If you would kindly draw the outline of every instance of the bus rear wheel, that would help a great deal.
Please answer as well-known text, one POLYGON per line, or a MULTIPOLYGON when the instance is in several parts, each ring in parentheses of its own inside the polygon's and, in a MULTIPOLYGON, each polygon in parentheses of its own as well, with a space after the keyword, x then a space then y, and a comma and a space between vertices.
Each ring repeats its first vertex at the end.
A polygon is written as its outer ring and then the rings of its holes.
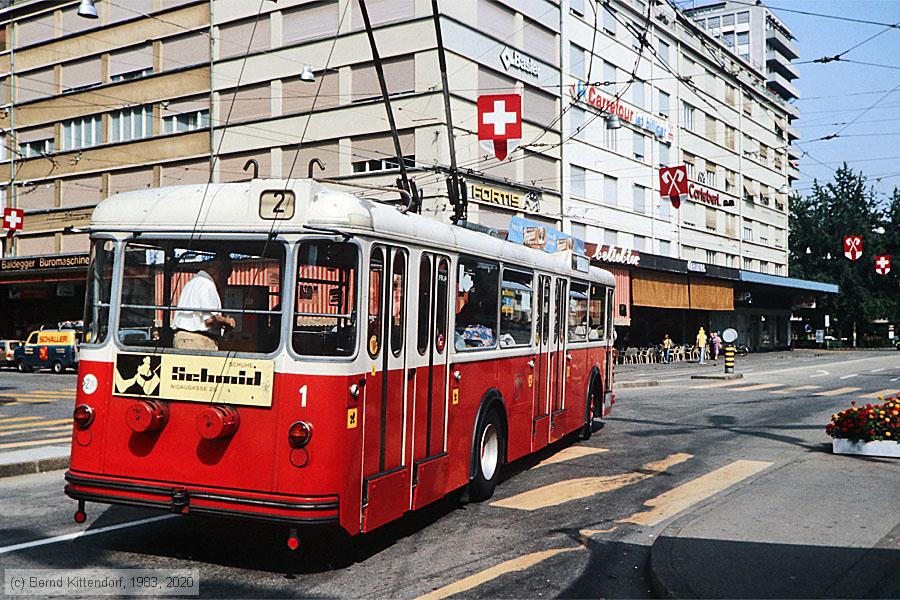
POLYGON ((491 497, 500 477, 500 469, 504 461, 506 442, 505 433, 501 419, 496 410, 492 408, 482 419, 476 434, 476 443, 474 448, 477 453, 475 460, 475 476, 469 486, 469 499, 473 501, 482 501, 491 497))
POLYGON ((31 369, 26 363, 23 359, 19 359, 17 363, 17 367, 18 371, 22 373, 26 373, 31 371, 31 369))
POLYGON ((62 374, 65 370, 65 369, 60 361, 54 361, 52 365, 52 372, 55 374, 62 374))

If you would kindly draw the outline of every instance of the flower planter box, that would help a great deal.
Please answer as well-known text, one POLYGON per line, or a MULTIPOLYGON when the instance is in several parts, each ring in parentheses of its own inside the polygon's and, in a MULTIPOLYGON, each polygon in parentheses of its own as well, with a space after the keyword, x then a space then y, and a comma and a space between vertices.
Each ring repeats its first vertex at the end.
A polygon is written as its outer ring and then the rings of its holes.
POLYGON ((872 441, 868 442, 858 441, 853 441, 846 439, 832 439, 833 453, 896 458, 900 458, 900 443, 893 441, 872 441))

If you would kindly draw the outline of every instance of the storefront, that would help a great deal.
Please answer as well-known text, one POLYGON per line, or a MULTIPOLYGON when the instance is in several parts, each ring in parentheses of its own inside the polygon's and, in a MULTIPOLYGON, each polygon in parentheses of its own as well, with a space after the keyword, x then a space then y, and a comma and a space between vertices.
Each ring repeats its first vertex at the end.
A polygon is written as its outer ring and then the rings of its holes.
POLYGON ((31 331, 41 327, 56 327, 60 322, 81 320, 85 294, 86 269, 90 260, 87 253, 7 258, 0 259, 0 337, 21 339, 31 331))

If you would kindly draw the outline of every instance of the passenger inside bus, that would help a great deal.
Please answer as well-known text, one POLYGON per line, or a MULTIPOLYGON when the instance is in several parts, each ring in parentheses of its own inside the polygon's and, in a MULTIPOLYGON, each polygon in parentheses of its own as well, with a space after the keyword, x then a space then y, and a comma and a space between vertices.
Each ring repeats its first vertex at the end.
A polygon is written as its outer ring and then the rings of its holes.
POLYGON ((221 295, 233 271, 231 259, 227 254, 221 253, 203 265, 204 268, 197 272, 184 287, 178 300, 177 307, 184 310, 175 310, 172 321, 174 332, 173 348, 184 349, 218 350, 224 329, 233 329, 236 323, 235 319, 216 311, 222 308, 221 295), (207 310, 190 310, 201 307, 207 310))

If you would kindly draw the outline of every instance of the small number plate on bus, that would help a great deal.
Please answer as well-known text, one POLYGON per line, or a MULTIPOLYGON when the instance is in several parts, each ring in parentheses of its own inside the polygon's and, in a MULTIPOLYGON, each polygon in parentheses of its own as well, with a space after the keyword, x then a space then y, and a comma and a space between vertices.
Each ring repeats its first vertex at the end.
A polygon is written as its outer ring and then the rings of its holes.
POLYGON ((260 197, 259 212, 260 218, 267 220, 287 220, 293 218, 295 211, 295 195, 293 191, 285 190, 269 190, 261 193, 260 197))

